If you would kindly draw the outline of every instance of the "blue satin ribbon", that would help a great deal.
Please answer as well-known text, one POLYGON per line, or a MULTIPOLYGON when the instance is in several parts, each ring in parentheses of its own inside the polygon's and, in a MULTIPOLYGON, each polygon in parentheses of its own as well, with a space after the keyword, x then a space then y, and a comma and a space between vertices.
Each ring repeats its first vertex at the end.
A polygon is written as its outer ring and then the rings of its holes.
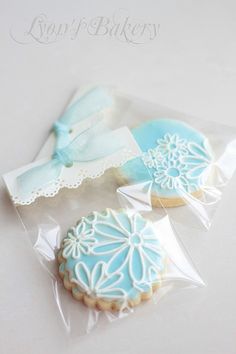
POLYGON ((106 108, 111 107, 113 103, 112 97, 107 93, 107 91, 100 87, 97 87, 92 89, 86 93, 67 109, 61 117, 54 123, 53 128, 57 138, 56 145, 56 149, 64 147, 69 144, 70 140, 70 132, 73 126, 74 125, 95 114, 100 112, 106 108))
POLYGON ((120 140, 114 139, 114 132, 105 130, 104 126, 101 125, 101 116, 97 116, 95 121, 91 121, 89 127, 78 135, 71 141, 70 133, 73 126, 82 121, 107 108, 112 106, 113 102, 111 97, 104 89, 97 87, 88 92, 69 107, 61 117, 54 123, 53 128, 56 138, 56 142, 52 156, 50 161, 41 165, 34 167, 17 177, 18 191, 23 199, 29 197, 33 191, 37 191, 44 186, 55 182, 59 177, 64 167, 71 167, 76 162, 89 162, 109 155, 124 147, 125 142, 120 140))

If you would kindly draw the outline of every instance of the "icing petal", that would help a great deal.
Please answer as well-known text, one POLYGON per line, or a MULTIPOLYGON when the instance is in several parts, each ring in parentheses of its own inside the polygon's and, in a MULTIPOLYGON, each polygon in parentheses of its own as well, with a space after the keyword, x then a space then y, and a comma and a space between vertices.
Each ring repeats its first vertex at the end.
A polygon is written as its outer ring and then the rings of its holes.
POLYGON ((152 234, 148 235, 150 234, 145 234, 143 237, 143 238, 145 242, 145 244, 151 242, 149 243, 153 243, 155 246, 159 247, 159 242, 156 235, 152 234))
POLYGON ((111 214, 114 219, 116 223, 122 231, 123 234, 127 236, 129 236, 129 231, 131 231, 126 229, 128 228, 124 227, 128 220, 128 225, 130 226, 130 221, 126 214, 123 214, 122 217, 127 219, 126 222, 126 223, 122 222, 120 219, 121 216, 118 213, 118 215, 111 210, 111 214))
POLYGON ((135 232, 141 230, 141 234, 145 233, 146 231, 147 233, 148 227, 150 230, 150 225, 141 215, 136 213, 135 216, 135 232))
POLYGON ((83 243, 80 244, 80 249, 82 253, 87 254, 89 253, 90 248, 88 243, 83 242, 83 243))
POLYGON ((130 254, 130 250, 129 247, 125 246, 112 256, 107 265, 107 274, 109 274, 120 271, 122 268, 126 263, 128 259, 130 254))
POLYGON ((108 254, 119 250, 124 244, 124 240, 119 241, 103 242, 100 242, 97 246, 93 247, 94 248, 92 250, 94 254, 108 254))
POLYGON ((160 184, 161 188, 164 188, 162 189, 166 188, 166 186, 168 182, 169 178, 166 176, 165 176, 160 184))
POLYGON ((206 159, 200 158, 202 157, 191 156, 187 155, 189 156, 183 156, 181 159, 182 163, 183 163, 189 166, 192 165, 196 165, 201 164, 206 161, 204 160, 206 159))
POLYGON ((75 269, 74 268, 76 278, 71 280, 75 281, 74 282, 78 283, 83 290, 87 292, 90 292, 90 288, 89 290, 90 284, 90 273, 85 263, 81 262, 80 262, 76 264, 75 269))
POLYGON ((164 138, 164 142, 165 140, 169 142, 171 141, 171 136, 168 132, 167 134, 165 134, 164 138))
POLYGON ((73 239, 74 240, 76 236, 74 233, 74 229, 73 228, 69 230, 65 239, 64 238, 64 243, 69 239, 73 239))
POLYGON ((191 169, 187 172, 187 177, 191 179, 193 179, 201 177, 205 170, 205 166, 202 164, 200 165, 195 167, 191 169))
POLYGON ((76 227, 76 231, 77 235, 79 235, 84 232, 85 228, 85 224, 84 221, 80 221, 80 222, 76 227))
POLYGON ((123 231, 120 227, 108 222, 104 222, 97 222, 95 226, 94 227, 96 233, 102 236, 107 237, 111 239, 118 239, 116 240, 124 239, 125 236, 123 231))
POLYGON ((123 279, 123 275, 120 273, 116 273, 114 274, 113 274, 104 279, 103 280, 100 284, 99 288, 102 289, 109 289, 113 287, 118 284, 123 279))
POLYGON ((206 158, 205 159, 209 160, 209 155, 205 149, 205 148, 202 147, 198 144, 194 142, 190 142, 188 145, 188 148, 191 153, 197 157, 202 159, 206 158))
POLYGON ((138 282, 142 280, 144 276, 145 270, 145 263, 142 255, 138 248, 135 247, 131 253, 129 263, 129 272, 131 277, 133 281, 138 282))
POLYGON ((188 181, 184 176, 180 176, 180 179, 179 177, 181 185, 188 186, 189 182, 188 181))
POLYGON ((142 249, 143 254, 146 259, 155 267, 157 267, 161 258, 161 254, 160 249, 154 246, 149 244, 145 244, 142 249))
POLYGON ((72 249, 72 256, 75 260, 76 259, 80 257, 80 245, 76 243, 75 243, 74 247, 72 249))
POLYGON ((72 252, 73 246, 73 245, 74 244, 70 243, 65 247, 64 248, 62 253, 64 258, 65 258, 69 257, 72 252))
POLYGON ((170 189, 173 189, 174 185, 174 183, 173 178, 169 178, 167 183, 167 187, 170 189))
POLYGON ((91 274, 91 287, 92 289, 99 285, 103 277, 104 273, 104 269, 105 263, 103 262, 98 262, 94 267, 91 274))
POLYGON ((80 249, 79 244, 75 243, 77 242, 75 241, 71 240, 73 241, 68 242, 64 248, 63 251, 63 257, 66 258, 70 256, 72 256, 72 258, 76 259, 80 257, 80 249))

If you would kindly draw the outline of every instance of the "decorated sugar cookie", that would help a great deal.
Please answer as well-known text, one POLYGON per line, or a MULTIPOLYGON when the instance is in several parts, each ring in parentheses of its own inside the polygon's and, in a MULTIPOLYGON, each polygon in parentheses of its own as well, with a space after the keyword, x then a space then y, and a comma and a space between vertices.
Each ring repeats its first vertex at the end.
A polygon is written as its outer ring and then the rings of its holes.
POLYGON ((210 173, 210 168, 213 158, 210 146, 206 137, 185 123, 177 120, 165 119, 156 119, 145 123, 132 130, 133 135, 142 151, 142 160, 136 160, 126 163, 120 170, 121 183, 138 183, 149 179, 153 181, 152 192, 152 199, 153 205, 157 206, 162 205, 168 207, 181 205, 186 203, 187 196, 191 194, 196 197, 200 197, 202 193, 202 189, 206 183, 210 173))
POLYGON ((75 298, 82 301, 89 307, 96 307, 102 310, 119 310, 128 306, 132 307, 138 304, 143 300, 150 298, 153 292, 160 285, 162 273, 164 270, 165 254, 159 242, 155 231, 152 222, 145 219, 138 213, 130 215, 124 210, 118 210, 106 209, 103 213, 94 212, 87 217, 83 217, 76 226, 71 228, 64 239, 58 256, 59 264, 59 272, 64 281, 65 287, 70 290, 75 298))

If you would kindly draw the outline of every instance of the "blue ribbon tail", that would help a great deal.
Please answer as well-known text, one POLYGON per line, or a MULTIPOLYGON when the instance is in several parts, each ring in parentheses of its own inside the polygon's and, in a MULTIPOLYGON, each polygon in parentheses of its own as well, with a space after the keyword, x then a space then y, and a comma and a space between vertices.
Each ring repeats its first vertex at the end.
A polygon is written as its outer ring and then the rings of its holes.
POLYGON ((63 166, 58 160, 52 159, 52 160, 42 165, 36 166, 22 174, 17 177, 17 183, 18 193, 23 200, 29 198, 32 193, 36 192, 43 186, 48 185, 56 180, 60 176, 63 166))
POLYGON ((63 115, 59 118, 59 122, 63 123, 70 127, 75 124, 92 115, 112 106, 113 100, 111 96, 104 88, 100 87, 95 87, 86 93, 68 108, 63 115))

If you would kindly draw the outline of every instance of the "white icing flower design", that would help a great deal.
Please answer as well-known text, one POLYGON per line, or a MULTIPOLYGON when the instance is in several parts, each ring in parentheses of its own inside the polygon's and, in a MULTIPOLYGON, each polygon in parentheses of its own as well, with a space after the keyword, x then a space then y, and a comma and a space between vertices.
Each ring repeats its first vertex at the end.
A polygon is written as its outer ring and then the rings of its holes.
POLYGON ((145 165, 150 168, 155 168, 157 167, 159 162, 161 162, 162 158, 162 154, 159 152, 157 148, 153 149, 150 149, 146 152, 142 154, 142 159, 145 165))
MULTIPOLYGON (((194 179, 198 178, 199 179, 204 177, 204 175, 207 175, 207 169, 210 165, 212 160, 212 157, 210 152, 210 148, 206 149, 205 147, 201 147, 200 145, 193 142, 189 142, 188 145, 189 154, 181 158, 181 162, 187 165, 191 168, 189 168, 187 173, 187 177, 190 179, 194 179)), ((206 142, 204 142, 205 146, 206 142)))
POLYGON ((91 247, 96 241, 95 238, 92 237, 94 233, 94 229, 90 228, 86 230, 86 223, 82 220, 76 227, 69 230, 66 237, 63 242, 64 249, 63 250, 63 254, 62 252, 63 257, 67 258, 70 256, 75 259, 79 258, 81 254, 81 252, 85 254, 88 254, 91 247))
POLYGON ((183 188, 188 190, 189 186, 189 182, 186 175, 188 170, 187 166, 179 161, 180 160, 164 160, 155 173, 154 171, 154 180, 156 184, 160 185, 161 188, 166 189, 179 189, 183 188))
POLYGON ((194 142, 189 142, 186 140, 179 137, 180 135, 167 133, 163 138, 157 140, 157 147, 153 149, 149 149, 142 157, 144 163, 147 167, 156 169, 153 175, 155 183, 161 186, 161 188, 170 189, 170 190, 183 188, 189 192, 193 190, 198 186, 205 182, 203 178, 207 178, 212 159, 213 159, 211 151, 209 146, 207 146, 207 140, 204 141, 202 146, 194 142))
POLYGON ((172 134, 166 133, 163 138, 157 140, 157 143, 158 151, 165 156, 170 159, 178 157, 182 155, 188 154, 188 149, 187 142, 185 139, 181 139, 177 134, 170 135, 172 134))
POLYGON ((112 254, 112 255, 107 264, 106 274, 113 274, 119 272, 128 262, 128 271, 131 279, 134 283, 142 281, 147 277, 148 270, 152 266, 158 269, 160 264, 161 255, 161 251, 159 243, 152 228, 150 223, 137 214, 131 216, 123 215, 123 219, 119 219, 118 215, 114 212, 111 209, 108 214, 108 219, 104 218, 104 221, 98 221, 95 226, 95 233, 105 240, 95 244, 92 250, 93 254, 98 255, 103 255, 112 254))
POLYGON ((81 262, 77 263, 74 270, 75 274, 75 278, 72 278, 72 282, 73 282, 79 285, 80 290, 90 296, 95 297, 113 299, 125 299, 126 295, 125 291, 117 286, 123 278, 123 276, 120 272, 112 275, 106 275, 105 272, 106 265, 103 261, 96 263, 91 272, 85 263, 81 262))

